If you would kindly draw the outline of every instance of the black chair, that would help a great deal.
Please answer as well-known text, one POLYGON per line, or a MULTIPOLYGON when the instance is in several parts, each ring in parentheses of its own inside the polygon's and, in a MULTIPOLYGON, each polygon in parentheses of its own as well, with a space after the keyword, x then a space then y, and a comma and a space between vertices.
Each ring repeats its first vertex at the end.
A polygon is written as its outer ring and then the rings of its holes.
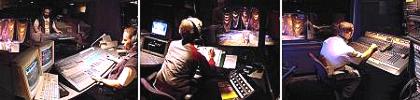
POLYGON ((144 88, 149 96, 147 96, 147 99, 154 100, 176 100, 175 97, 172 96, 166 93, 156 89, 152 86, 150 84, 145 78, 141 78, 140 80, 141 84, 141 87, 144 88))
POLYGON ((340 100, 341 98, 340 94, 338 93, 336 89, 337 89, 335 80, 336 81, 334 77, 334 75, 330 77, 328 75, 325 64, 317 57, 313 54, 312 53, 308 53, 308 54, 313 61, 314 61, 314 65, 315 71, 317 75, 316 75, 319 81, 324 84, 328 86, 327 87, 331 88, 334 92, 334 93, 336 100, 340 100))

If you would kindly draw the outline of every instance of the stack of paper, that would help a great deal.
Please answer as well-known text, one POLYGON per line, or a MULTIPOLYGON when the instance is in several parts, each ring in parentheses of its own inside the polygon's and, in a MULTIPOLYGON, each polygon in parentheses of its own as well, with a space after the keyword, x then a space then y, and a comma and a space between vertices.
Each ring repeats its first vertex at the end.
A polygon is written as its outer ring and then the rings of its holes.
POLYGON ((212 47, 198 47, 198 52, 202 54, 207 60, 208 62, 210 59, 209 51, 212 49, 214 50, 215 55, 213 59, 215 62, 216 67, 222 67, 223 65, 225 53, 225 51, 212 47))

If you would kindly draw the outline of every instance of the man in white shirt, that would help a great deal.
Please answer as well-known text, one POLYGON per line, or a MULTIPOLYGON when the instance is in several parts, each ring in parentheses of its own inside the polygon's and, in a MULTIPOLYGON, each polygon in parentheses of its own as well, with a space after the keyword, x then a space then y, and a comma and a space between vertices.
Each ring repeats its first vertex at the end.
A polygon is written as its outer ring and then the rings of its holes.
POLYGON ((53 19, 52 17, 51 19, 51 12, 52 12, 51 8, 46 7, 46 8, 43 9, 42 16, 36 19, 35 18, 34 25, 34 31, 35 31, 32 38, 35 40, 39 40, 41 39, 41 35, 44 34, 57 33, 61 33, 63 32, 58 29, 57 29, 56 25, 53 19))
POLYGON ((364 53, 361 53, 357 51, 353 48, 347 44, 352 37, 354 29, 353 24, 343 21, 345 22, 340 22, 338 26, 338 32, 337 36, 334 36, 329 38, 324 41, 321 50, 321 56, 325 59, 324 63, 327 67, 327 72, 329 76, 331 75, 335 75, 334 73, 338 71, 346 71, 349 73, 339 74, 342 76, 350 77, 350 79, 349 80, 345 80, 341 95, 346 99, 350 98, 360 82, 360 78, 355 74, 358 74, 358 71, 348 66, 347 64, 353 63, 354 64, 359 64, 367 59, 376 51, 378 46, 376 44, 372 44, 364 53))

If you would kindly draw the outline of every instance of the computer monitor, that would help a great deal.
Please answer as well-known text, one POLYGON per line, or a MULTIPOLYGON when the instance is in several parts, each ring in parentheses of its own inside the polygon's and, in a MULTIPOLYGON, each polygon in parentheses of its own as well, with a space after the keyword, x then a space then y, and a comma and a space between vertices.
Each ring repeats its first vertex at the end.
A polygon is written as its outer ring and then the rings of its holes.
POLYGON ((260 14, 258 8, 252 7, 250 8, 244 7, 240 8, 226 8, 229 9, 233 9, 231 10, 226 10, 223 14, 224 17, 223 22, 223 33, 217 35, 217 40, 219 45, 228 46, 238 46, 257 47, 258 45, 259 40, 260 18, 260 14))
POLYGON ((166 21, 162 20, 159 20, 157 19, 153 21, 152 28, 152 34, 161 36, 165 37, 167 32, 168 24, 166 21))
POLYGON ((169 43, 170 42, 166 41, 152 37, 151 37, 148 36, 143 39, 141 47, 141 51, 147 52, 158 56, 163 57, 166 55, 167 51, 168 51, 169 43))
POLYGON ((0 29, 2 30, 0 30, 1 32, 0 41, 12 41, 14 33, 15 21, 14 19, 1 19, 0 22, 0 26, 1 24, 0 29))
POLYGON ((42 78, 41 61, 39 58, 39 50, 36 48, 28 48, 28 49, 20 54, 13 60, 15 65, 16 70, 14 70, 16 73, 15 81, 16 91, 16 96, 24 98, 27 100, 29 100, 33 99, 36 94, 37 90, 42 87, 42 78))
POLYGON ((25 20, 18 20, 17 23, 17 40, 19 43, 23 43, 25 39, 27 31, 27 28, 29 23, 25 20))
POLYGON ((47 41, 43 43, 42 42, 39 48, 40 59, 41 61, 42 71, 45 71, 49 69, 54 63, 54 56, 55 58, 54 54, 55 50, 54 52, 54 41, 47 41))

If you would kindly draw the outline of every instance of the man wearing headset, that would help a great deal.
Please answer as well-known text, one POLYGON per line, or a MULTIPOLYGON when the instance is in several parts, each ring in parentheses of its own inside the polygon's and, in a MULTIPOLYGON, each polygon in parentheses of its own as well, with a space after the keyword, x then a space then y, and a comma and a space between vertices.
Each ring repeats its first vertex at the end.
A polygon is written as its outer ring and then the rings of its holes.
POLYGON ((200 38, 200 31, 202 26, 202 22, 196 18, 188 18, 183 20, 182 20, 179 26, 179 32, 183 39, 171 42, 167 53, 164 61, 160 70, 157 74, 156 79, 154 83, 155 88, 159 90, 167 93, 173 96, 178 99, 211 100, 220 100, 220 94, 217 87, 217 83, 212 76, 215 74, 214 65, 214 61, 210 59, 214 56, 214 51, 212 50, 209 51, 210 61, 207 61, 203 55, 199 53, 197 49, 197 45, 196 41, 200 38), (198 79, 194 77, 197 72, 196 70, 199 70, 202 77, 198 79))
POLYGON ((92 76, 92 79, 102 83, 107 86, 112 88, 114 90, 118 90, 128 86, 134 83, 132 83, 135 78, 137 78, 137 70, 138 66, 137 57, 137 45, 135 44, 136 40, 135 41, 136 33, 136 28, 131 26, 128 27, 124 29, 123 38, 122 42, 124 46, 124 49, 128 51, 128 54, 119 58, 115 58, 109 57, 108 59, 115 61, 117 64, 112 70, 112 71, 108 76, 107 78, 104 78, 96 76, 92 76))
POLYGON ((354 28, 352 23, 347 22, 343 21, 338 24, 338 33, 336 36, 330 37, 324 41, 320 53, 322 57, 321 58, 326 66, 327 71, 328 75, 336 75, 336 77, 347 77, 348 80, 344 80, 338 83, 344 84, 341 90, 341 95, 345 100, 350 98, 360 82, 359 74, 358 71, 347 65, 351 63, 355 64, 359 64, 367 59, 376 51, 378 46, 376 44, 372 44, 364 53, 360 53, 353 48, 347 44, 351 39, 353 35, 354 28), (343 74, 334 74, 340 71, 343 72, 348 72, 343 74))

